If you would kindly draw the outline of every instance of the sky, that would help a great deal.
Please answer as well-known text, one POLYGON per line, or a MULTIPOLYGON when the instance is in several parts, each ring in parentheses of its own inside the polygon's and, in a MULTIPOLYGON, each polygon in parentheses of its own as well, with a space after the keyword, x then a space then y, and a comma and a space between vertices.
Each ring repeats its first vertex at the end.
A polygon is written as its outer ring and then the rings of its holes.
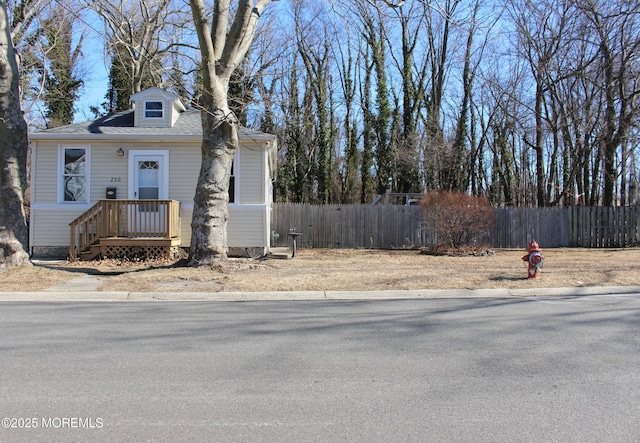
POLYGON ((108 76, 104 61, 101 56, 98 60, 91 60, 91 63, 87 62, 87 65, 90 66, 90 70, 84 80, 84 86, 82 90, 80 98, 76 103, 75 121, 80 122, 90 120, 94 118, 93 114, 89 111, 91 106, 95 106, 99 107, 104 101, 108 83, 108 76))
POLYGON ((90 111, 90 106, 99 106, 104 102, 108 84, 108 72, 104 48, 104 30, 103 26, 95 14, 88 10, 83 11, 82 26, 79 27, 78 31, 84 33, 83 42, 83 59, 81 67, 81 75, 84 81, 84 85, 81 91, 80 99, 76 103, 75 121, 80 122, 94 119, 93 115, 90 111))

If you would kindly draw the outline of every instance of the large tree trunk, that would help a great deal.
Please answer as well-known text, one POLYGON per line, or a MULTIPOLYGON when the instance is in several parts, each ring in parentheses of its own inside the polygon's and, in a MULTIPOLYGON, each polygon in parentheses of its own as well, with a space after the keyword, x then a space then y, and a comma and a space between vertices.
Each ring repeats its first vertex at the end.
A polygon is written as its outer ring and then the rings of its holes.
POLYGON ((19 76, 16 58, 10 35, 6 1, 0 1, 0 79, 0 160, 1 164, 0 177, 0 271, 13 266, 31 265, 27 251, 28 239, 28 232, 24 208, 24 190, 26 186, 26 163, 28 146, 27 127, 20 107, 19 94, 19 76))
POLYGON ((191 227, 192 233, 189 262, 189 266, 204 266, 227 258, 227 230, 230 175, 234 155, 238 145, 238 123, 236 118, 228 109, 224 110, 219 109, 211 110, 202 110, 203 139, 202 146, 202 162, 194 199, 194 207, 191 227))
POLYGON ((201 169, 196 189, 192 222, 192 233, 189 266, 205 266, 227 258, 228 189, 234 153, 238 146, 238 120, 229 107, 227 94, 230 79, 233 72, 245 56, 254 37, 258 19, 270 0, 239 0, 236 5, 235 15, 231 27, 229 27, 229 13, 232 9, 230 0, 216 0, 213 5, 213 20, 211 28, 208 23, 208 14, 203 0, 190 0, 190 3, 202 55, 202 119, 203 133, 201 169))

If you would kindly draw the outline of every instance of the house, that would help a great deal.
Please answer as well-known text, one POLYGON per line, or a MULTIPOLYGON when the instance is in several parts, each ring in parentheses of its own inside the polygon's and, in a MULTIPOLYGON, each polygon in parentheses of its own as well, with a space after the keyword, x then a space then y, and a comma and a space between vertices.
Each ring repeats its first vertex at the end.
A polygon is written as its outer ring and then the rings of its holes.
MULTIPOLYGON (((131 96, 133 109, 92 121, 30 133, 32 152, 31 177, 30 249, 32 257, 70 256, 70 259, 154 252, 165 252, 190 245, 193 199, 200 169, 202 133, 200 111, 186 108, 176 96, 158 88, 150 88, 131 96)), ((270 248, 270 214, 272 198, 272 179, 275 175, 276 138, 272 135, 241 128, 239 134, 240 146, 235 155, 230 186, 228 244, 231 254, 245 253, 258 254, 268 253, 270 248)))

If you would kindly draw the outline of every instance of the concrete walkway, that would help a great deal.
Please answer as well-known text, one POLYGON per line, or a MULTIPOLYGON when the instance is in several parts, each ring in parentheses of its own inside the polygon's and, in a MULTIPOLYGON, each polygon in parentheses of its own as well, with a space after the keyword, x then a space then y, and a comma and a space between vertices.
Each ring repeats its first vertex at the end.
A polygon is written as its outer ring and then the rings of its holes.
POLYGON ((83 292, 98 291, 101 286, 106 282, 106 276, 88 274, 73 279, 69 281, 44 289, 45 292, 83 292))
POLYGON ((608 295, 629 296, 640 295, 640 287, 582 287, 519 289, 483 289, 469 290, 465 289, 445 290, 396 290, 374 291, 324 291, 260 292, 151 292, 101 291, 97 290, 101 282, 99 276, 83 276, 64 284, 55 286, 42 291, 28 292, 0 292, 0 301, 111 301, 115 302, 152 301, 258 301, 293 300, 381 300, 447 298, 459 297, 466 298, 480 298, 495 297, 500 298, 549 296, 554 297, 606 296, 608 295))

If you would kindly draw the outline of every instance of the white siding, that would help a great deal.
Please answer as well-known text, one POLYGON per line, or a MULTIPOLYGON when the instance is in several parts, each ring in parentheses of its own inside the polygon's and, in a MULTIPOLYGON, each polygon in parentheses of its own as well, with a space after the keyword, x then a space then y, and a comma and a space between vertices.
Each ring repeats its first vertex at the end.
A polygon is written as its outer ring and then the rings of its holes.
POLYGON ((32 232, 31 242, 30 247, 51 246, 55 246, 68 247, 70 243, 70 229, 69 224, 84 212, 86 205, 81 208, 77 207, 73 208, 55 209, 32 209, 30 215, 30 222, 32 226, 38 226, 32 232))
POLYGON ((57 184, 58 170, 58 143, 45 143, 40 142, 34 145, 33 155, 34 161, 32 165, 32 199, 31 204, 38 203, 57 203, 58 183, 57 184))
POLYGON ((177 120, 181 111, 184 111, 184 108, 180 102, 178 97, 154 87, 132 94, 131 100, 134 100, 134 125, 137 127, 172 127, 177 120), (163 102, 163 118, 149 118, 145 117, 145 102, 163 102))
POLYGON ((193 210, 192 205, 186 206, 181 204, 180 208, 181 226, 181 247, 189 247, 191 238, 191 223, 193 210))
MULTIPOLYGON (((91 147, 90 181, 88 184, 90 188, 90 201, 94 204, 97 200, 106 198, 106 187, 117 187, 117 198, 126 198, 127 192, 127 157, 117 157, 116 152, 119 147, 126 149, 125 145, 77 143, 66 143, 61 145, 67 147, 91 147)), ((38 142, 34 147, 35 162, 32 168, 32 177, 33 197, 32 204, 58 204, 59 176, 59 164, 58 160, 59 150, 59 144, 38 142)), ((61 208, 69 208, 73 210, 74 203, 61 204, 61 208)))
MULTIPOLYGON (((138 143, 125 142, 115 144, 93 143, 67 143, 63 146, 79 146, 91 148, 90 199, 92 203, 105 198, 107 187, 116 187, 118 199, 127 198, 128 186, 128 150, 169 150, 169 198, 184 202, 192 202, 201 163, 200 144, 138 143), (116 153, 120 147, 126 152, 126 157, 118 157, 116 153)), ((267 181, 264 151, 259 148, 241 148, 239 154, 238 191, 241 204, 266 204, 265 200, 267 181)), ((58 144, 38 142, 35 151, 36 160, 32 170, 34 198, 32 203, 58 203, 58 144)))
MULTIPOLYGON (((268 183, 266 179, 266 166, 263 162, 266 157, 264 151, 258 147, 249 148, 242 146, 239 151, 239 169, 236 173, 238 186, 236 193, 240 205, 251 204, 265 204, 266 187, 268 183)), ((185 145, 172 147, 170 158, 170 198, 183 202, 192 203, 201 163, 200 144, 196 145, 185 145)))
POLYGON ((170 127, 172 123, 172 103, 167 101, 165 97, 159 94, 147 94, 139 100, 135 100, 135 108, 134 125, 137 127, 170 127), (163 103, 163 118, 145 118, 145 103, 150 101, 158 101, 163 103))
POLYGON ((268 236, 265 235, 269 228, 266 224, 267 208, 245 208, 239 207, 229 207, 229 221, 227 235, 227 239, 229 248, 236 247, 248 248, 255 247, 269 247, 268 236))
MULTIPOLYGON (((106 197, 106 187, 116 187, 118 199, 126 199, 128 192, 128 150, 169 150, 169 198, 181 202, 181 220, 182 246, 189 246, 191 234, 191 220, 193 199, 201 162, 200 141, 191 143, 161 142, 148 142, 138 143, 127 141, 121 143, 81 142, 67 143, 36 141, 34 145, 34 161, 32 169, 31 247, 69 246, 69 223, 98 201, 106 197), (58 153, 60 145, 91 147, 90 193, 91 205, 58 204, 58 153), (126 156, 118 157, 117 152, 120 147, 126 152, 126 156)), ((240 195, 240 204, 229 205, 228 246, 242 248, 269 247, 269 206, 265 200, 268 185, 267 168, 264 163, 266 156, 260 146, 251 145, 241 147, 239 152, 238 191, 240 195)))
MULTIPOLYGON (((243 207, 239 205, 229 207, 229 221, 227 233, 228 236, 227 241, 229 248, 247 248, 270 247, 270 241, 269 232, 270 228, 269 217, 270 208, 267 206, 259 206, 243 207)), ((190 244, 191 234, 191 230, 192 206, 188 207, 181 207, 181 219, 182 223, 181 228, 181 245, 187 248, 190 244)))
POLYGON ((264 163, 265 156, 263 150, 258 147, 251 146, 240 150, 240 156, 239 161, 240 167, 238 172, 239 176, 238 180, 239 186, 239 204, 264 204, 265 187, 265 173, 266 167, 264 163))
POLYGON ((91 162, 90 189, 91 195, 90 200, 93 205, 99 200, 106 198, 106 187, 116 187, 117 199, 123 199, 127 198, 127 192, 128 162, 127 157, 117 157, 117 150, 120 148, 127 150, 127 145, 97 144, 93 144, 91 151, 91 162))
POLYGON ((175 105, 173 102, 169 103, 169 109, 171 114, 170 117, 170 126, 173 127, 177 120, 180 115, 180 110, 176 109, 175 105))
POLYGON ((170 198, 183 202, 192 203, 200 169, 201 159, 201 155, 200 144, 185 145, 171 147, 169 163, 169 194, 170 198))

